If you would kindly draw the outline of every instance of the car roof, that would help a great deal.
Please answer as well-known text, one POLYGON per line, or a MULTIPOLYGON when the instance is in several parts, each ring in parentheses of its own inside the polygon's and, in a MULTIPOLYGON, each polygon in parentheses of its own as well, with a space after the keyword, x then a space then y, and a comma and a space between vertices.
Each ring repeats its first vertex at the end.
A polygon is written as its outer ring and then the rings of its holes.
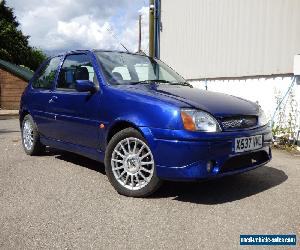
POLYGON ((77 50, 73 50, 67 51, 63 53, 58 54, 52 57, 61 56, 63 56, 67 54, 74 53, 91 52, 112 52, 123 53, 135 55, 142 55, 147 56, 146 54, 142 53, 136 53, 127 51, 115 50, 98 49, 90 49, 92 50, 86 49, 81 49, 77 50))
POLYGON ((80 49, 78 50, 72 50, 61 53, 47 57, 46 61, 47 60, 57 57, 64 57, 69 54, 84 53, 89 52, 93 53, 98 52, 114 52, 128 54, 134 55, 138 55, 148 57, 150 57, 144 53, 137 53, 126 51, 115 50, 97 49, 80 49))
POLYGON ((145 54, 138 53, 126 51, 116 50, 111 50, 97 49, 93 49, 92 52, 112 52, 123 53, 127 54, 140 55, 147 55, 145 54))

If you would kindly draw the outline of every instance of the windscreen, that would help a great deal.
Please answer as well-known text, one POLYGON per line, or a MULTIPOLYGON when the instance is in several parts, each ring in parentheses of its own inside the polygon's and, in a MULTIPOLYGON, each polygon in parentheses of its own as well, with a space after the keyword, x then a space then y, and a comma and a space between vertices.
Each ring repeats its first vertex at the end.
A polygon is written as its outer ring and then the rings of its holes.
POLYGON ((153 81, 168 83, 184 83, 185 81, 183 78, 165 64, 158 60, 143 55, 133 54, 118 52, 112 52, 102 51, 96 53, 101 65, 103 73, 108 83, 113 84, 131 84, 143 82, 145 83, 153 81))

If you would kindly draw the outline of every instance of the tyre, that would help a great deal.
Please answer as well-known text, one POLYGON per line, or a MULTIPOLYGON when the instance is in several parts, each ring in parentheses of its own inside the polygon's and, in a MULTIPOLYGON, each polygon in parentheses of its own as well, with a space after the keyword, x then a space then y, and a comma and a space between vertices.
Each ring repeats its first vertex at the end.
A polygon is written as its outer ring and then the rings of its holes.
POLYGON ((160 186, 162 182, 156 175, 156 169, 152 153, 144 137, 136 129, 130 128, 126 128, 113 136, 107 147, 105 155, 105 168, 107 176, 110 182, 119 194, 132 197, 144 197, 148 196, 157 190, 160 186))
POLYGON ((40 142, 40 137, 36 126, 31 116, 30 115, 26 115, 23 120, 22 123, 22 130, 21 128, 22 134, 22 142, 24 150, 28 155, 37 155, 41 153, 45 150, 45 146, 40 142))

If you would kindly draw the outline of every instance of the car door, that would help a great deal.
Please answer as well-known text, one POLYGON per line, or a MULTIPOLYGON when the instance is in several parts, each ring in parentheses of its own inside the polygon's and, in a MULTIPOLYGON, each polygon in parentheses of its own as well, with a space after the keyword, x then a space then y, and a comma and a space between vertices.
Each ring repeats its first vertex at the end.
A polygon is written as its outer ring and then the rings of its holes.
POLYGON ((52 110, 55 114, 56 124, 56 139, 65 142, 91 148, 99 148, 99 137, 100 111, 99 109, 100 91, 92 92, 78 92, 75 87, 76 85, 76 80, 89 80, 94 82, 96 88, 100 87, 99 86, 93 65, 88 54, 82 53, 80 54, 70 54, 66 55, 58 76, 56 87, 52 96, 52 110))
POLYGON ((49 138, 54 138, 56 133, 55 128, 55 116, 51 109, 51 99, 53 95, 53 89, 55 80, 57 76, 58 68, 61 62, 62 56, 58 56, 50 59, 45 62, 40 68, 37 73, 34 77, 31 83, 30 90, 30 96, 31 100, 29 103, 29 109, 32 116, 38 128, 39 133, 43 136, 49 138))

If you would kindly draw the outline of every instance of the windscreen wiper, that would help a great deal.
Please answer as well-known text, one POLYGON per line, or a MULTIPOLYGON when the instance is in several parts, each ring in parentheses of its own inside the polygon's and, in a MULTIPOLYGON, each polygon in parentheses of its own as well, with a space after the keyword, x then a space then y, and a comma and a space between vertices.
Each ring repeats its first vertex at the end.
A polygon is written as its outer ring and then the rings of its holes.
POLYGON ((166 80, 156 79, 151 80, 150 78, 150 80, 146 80, 134 82, 131 82, 128 84, 132 85, 141 84, 154 83, 152 82, 163 83, 170 83, 170 82, 166 80))
POLYGON ((188 86, 192 88, 194 87, 189 83, 187 82, 170 82, 171 85, 177 85, 188 86))
POLYGON ((166 80, 160 79, 154 79, 152 80, 146 80, 134 82, 131 82, 130 85, 142 84, 153 83, 153 82, 158 83, 167 83, 171 85, 177 85, 188 86, 192 88, 194 87, 189 83, 187 82, 171 82, 166 80))

